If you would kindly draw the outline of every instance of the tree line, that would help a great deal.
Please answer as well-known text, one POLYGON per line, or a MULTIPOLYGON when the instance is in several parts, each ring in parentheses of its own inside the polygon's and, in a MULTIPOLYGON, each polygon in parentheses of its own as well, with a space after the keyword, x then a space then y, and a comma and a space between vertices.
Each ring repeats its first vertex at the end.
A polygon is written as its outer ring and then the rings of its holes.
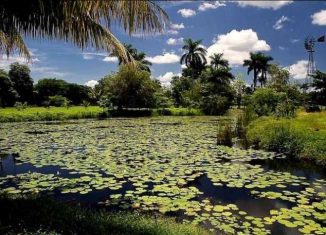
POLYGON ((298 85, 290 83, 290 73, 276 64, 272 64, 273 58, 260 52, 250 54, 250 58, 242 63, 247 69, 248 74, 253 74, 253 85, 248 87, 241 74, 233 75, 228 61, 224 59, 222 53, 214 54, 207 58, 207 50, 201 46, 201 40, 185 39, 183 48, 184 52, 180 60, 180 64, 185 65, 181 76, 176 76, 172 78, 170 87, 165 87, 156 79, 151 79, 151 63, 145 59, 145 53, 139 51, 131 45, 125 44, 124 46, 129 55, 134 58, 136 64, 130 64, 123 60, 115 50, 110 56, 117 56, 119 60, 119 66, 118 71, 110 74, 99 80, 98 84, 93 88, 67 82, 63 80, 54 78, 46 78, 39 80, 34 86, 28 66, 15 63, 11 65, 8 73, 0 69, 0 106, 12 106, 18 102, 42 106, 99 105, 104 108, 115 108, 120 110, 127 108, 162 108, 174 106, 178 107, 197 108, 210 115, 217 115, 225 113, 233 104, 239 107, 252 106, 257 115, 267 115, 271 113, 294 113, 294 109, 300 105, 306 104, 311 107, 325 104, 325 73, 318 71, 314 77, 313 88, 303 90, 298 85))

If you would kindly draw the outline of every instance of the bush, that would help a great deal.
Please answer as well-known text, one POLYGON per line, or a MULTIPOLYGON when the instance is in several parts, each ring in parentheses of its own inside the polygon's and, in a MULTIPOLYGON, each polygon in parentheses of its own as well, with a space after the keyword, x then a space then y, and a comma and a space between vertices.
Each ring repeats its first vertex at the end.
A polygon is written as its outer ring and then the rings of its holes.
POLYGON ((212 96, 204 97, 202 102, 201 103, 201 107, 204 113, 208 115, 222 115, 226 113, 230 106, 230 102, 228 98, 224 96, 214 95, 210 95, 212 96))
POLYGON ((68 102, 67 98, 66 98, 62 96, 58 95, 59 96, 50 96, 49 99, 49 106, 61 107, 65 107, 67 106, 67 102, 68 102))
POLYGON ((313 103, 307 103, 309 104, 305 105, 305 111, 308 112, 319 112, 321 111, 318 105, 317 105, 313 103))
POLYGON ((281 101, 286 99, 286 94, 282 92, 277 92, 272 89, 268 88, 260 88, 255 91, 250 100, 250 102, 258 116, 266 116, 274 114, 276 110, 276 108, 281 101))

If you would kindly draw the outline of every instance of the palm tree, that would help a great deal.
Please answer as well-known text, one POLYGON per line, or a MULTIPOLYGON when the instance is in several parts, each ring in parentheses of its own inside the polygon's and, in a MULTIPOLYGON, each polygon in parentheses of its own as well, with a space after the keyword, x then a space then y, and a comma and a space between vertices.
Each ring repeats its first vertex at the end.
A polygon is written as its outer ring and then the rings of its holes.
POLYGON ((212 67, 216 69, 223 68, 228 68, 229 66, 229 64, 227 60, 223 59, 223 53, 214 53, 213 55, 209 57, 211 61, 211 63, 210 61, 212 67))
POLYGON ((269 65, 268 63, 272 60, 273 60, 273 58, 264 54, 260 52, 256 53, 252 53, 251 51, 250 55, 250 59, 248 60, 244 60, 243 66, 248 67, 248 76, 252 70, 254 73, 254 78, 253 80, 254 84, 254 88, 255 90, 257 86, 258 76, 261 75, 259 79, 260 80, 262 86, 266 81, 267 77, 267 72, 269 65))
MULTIPOLYGON (((124 44, 124 46, 130 57, 134 59, 136 62, 139 68, 140 69, 149 72, 151 72, 150 67, 153 64, 144 58, 146 58, 146 54, 144 52, 140 52, 130 44, 124 44)), ((119 64, 119 65, 124 64, 125 64, 125 62, 121 56, 120 57, 118 52, 114 50, 110 55, 111 56, 115 56, 118 58, 119 64)))
POLYGON ((27 1, 13 0, 0 0, 0 52, 4 53, 8 56, 16 51, 28 59, 30 59, 31 55, 24 41, 23 36, 35 38, 59 39, 71 42, 82 49, 92 46, 99 50, 104 50, 109 51, 116 50, 124 61, 129 61, 130 57, 124 47, 109 29, 112 22, 122 26, 129 35, 141 32, 161 32, 168 21, 168 16, 154 1, 146 0, 125 1, 101 0, 94 0, 90 1, 80 0, 31 0, 27 1))
POLYGON ((261 83, 261 87, 262 87, 266 84, 267 80, 267 73, 270 66, 269 62, 273 60, 274 59, 270 56, 266 55, 262 53, 260 55, 260 75, 259 82, 261 83))
POLYGON ((201 70, 207 62, 206 57, 205 57, 207 52, 206 49, 201 46, 202 40, 193 41, 192 39, 185 39, 184 41, 184 45, 182 49, 186 51, 184 55, 183 54, 180 60, 180 64, 184 64, 188 67, 187 68, 195 70, 197 73, 197 70, 201 70))

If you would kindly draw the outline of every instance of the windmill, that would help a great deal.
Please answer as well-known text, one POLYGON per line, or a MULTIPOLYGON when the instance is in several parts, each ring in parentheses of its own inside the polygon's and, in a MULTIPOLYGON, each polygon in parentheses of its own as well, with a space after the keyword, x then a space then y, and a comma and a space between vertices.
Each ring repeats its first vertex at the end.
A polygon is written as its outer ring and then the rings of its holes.
POLYGON ((305 39, 304 46, 305 48, 308 53, 308 62, 306 80, 306 84, 310 85, 312 81, 312 75, 314 75, 316 71, 316 67, 314 59, 315 45, 316 41, 314 37, 308 37, 305 39))

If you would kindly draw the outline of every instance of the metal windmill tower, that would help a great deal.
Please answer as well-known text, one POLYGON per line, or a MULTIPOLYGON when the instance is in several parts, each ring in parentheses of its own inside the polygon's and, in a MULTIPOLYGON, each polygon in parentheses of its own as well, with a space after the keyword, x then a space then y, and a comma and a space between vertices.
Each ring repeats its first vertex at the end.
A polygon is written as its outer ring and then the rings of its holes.
POLYGON ((305 48, 308 53, 308 64, 307 71, 306 84, 310 85, 312 82, 312 75, 314 75, 316 71, 316 67, 314 59, 315 45, 316 41, 314 37, 308 37, 305 39, 304 46, 305 48))

